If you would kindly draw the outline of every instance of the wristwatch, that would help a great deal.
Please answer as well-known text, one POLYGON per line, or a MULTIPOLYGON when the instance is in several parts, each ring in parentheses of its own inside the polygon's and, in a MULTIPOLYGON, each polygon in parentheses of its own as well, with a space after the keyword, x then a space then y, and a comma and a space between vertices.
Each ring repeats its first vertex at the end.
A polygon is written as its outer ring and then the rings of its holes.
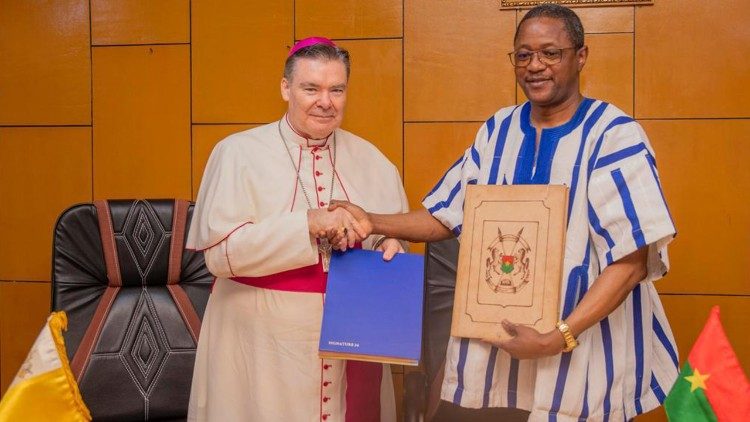
POLYGON ((565 347, 561 352, 569 352, 579 345, 578 341, 576 339, 572 334, 569 327, 565 321, 561 320, 556 324, 557 329, 561 332, 565 341, 565 347))

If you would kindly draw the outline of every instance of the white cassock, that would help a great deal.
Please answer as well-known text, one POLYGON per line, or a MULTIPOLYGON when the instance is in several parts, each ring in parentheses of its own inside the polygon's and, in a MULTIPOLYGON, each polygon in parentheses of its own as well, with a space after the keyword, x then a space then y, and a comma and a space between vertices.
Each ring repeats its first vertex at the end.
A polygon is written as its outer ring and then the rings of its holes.
MULTIPOLYGON (((407 212, 408 205, 398 170, 375 146, 351 133, 338 129, 325 140, 307 140, 294 132, 285 120, 228 136, 214 148, 204 173, 187 242, 187 248, 205 251, 206 264, 216 279, 203 319, 193 379, 188 420, 229 421, 335 421, 370 420, 395 421, 395 406, 390 368, 385 364, 369 382, 376 382, 375 411, 352 407, 352 403, 363 403, 362 397, 351 397, 359 391, 347 377, 346 361, 318 359, 318 349, 324 294, 320 292, 278 290, 240 283, 231 278, 264 281, 291 270, 314 266, 319 263, 317 240, 308 233, 307 208, 327 208, 331 198, 351 201, 376 214, 407 212)), ((371 248, 376 239, 372 236, 363 243, 363 248, 371 248)), ((372 396, 364 399, 372 405, 372 396)))

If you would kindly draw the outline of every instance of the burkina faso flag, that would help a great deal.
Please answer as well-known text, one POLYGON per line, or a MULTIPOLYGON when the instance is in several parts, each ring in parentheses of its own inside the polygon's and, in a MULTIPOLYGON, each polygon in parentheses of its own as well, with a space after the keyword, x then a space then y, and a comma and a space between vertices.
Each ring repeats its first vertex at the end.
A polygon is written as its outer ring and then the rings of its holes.
POLYGON ((714 305, 707 322, 695 343, 681 371, 664 404, 670 422, 695 421, 717 421, 721 422, 738 421, 750 421, 750 384, 724 332, 719 316, 719 307, 714 305))

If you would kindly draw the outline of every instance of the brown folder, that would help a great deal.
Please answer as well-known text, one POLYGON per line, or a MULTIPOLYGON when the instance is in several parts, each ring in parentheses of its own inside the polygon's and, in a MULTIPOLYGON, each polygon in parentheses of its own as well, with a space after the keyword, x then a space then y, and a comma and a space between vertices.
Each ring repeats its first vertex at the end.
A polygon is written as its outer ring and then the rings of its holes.
POLYGON ((535 328, 542 333, 554 329, 559 317, 560 289, 562 275, 568 202, 568 187, 559 185, 469 185, 467 189, 464 207, 464 218, 460 246, 451 335, 465 338, 509 337, 500 324, 503 319, 535 328))

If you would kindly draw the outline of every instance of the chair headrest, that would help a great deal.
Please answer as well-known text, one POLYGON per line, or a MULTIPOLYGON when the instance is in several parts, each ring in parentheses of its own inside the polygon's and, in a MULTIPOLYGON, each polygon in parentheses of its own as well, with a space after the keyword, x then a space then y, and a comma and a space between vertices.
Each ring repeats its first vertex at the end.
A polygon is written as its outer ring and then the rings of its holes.
POLYGON ((116 286, 138 285, 143 286, 154 285, 175 284, 179 281, 181 261, 184 245, 189 203, 183 200, 111 200, 95 202, 104 255, 107 266, 108 284, 116 286))

